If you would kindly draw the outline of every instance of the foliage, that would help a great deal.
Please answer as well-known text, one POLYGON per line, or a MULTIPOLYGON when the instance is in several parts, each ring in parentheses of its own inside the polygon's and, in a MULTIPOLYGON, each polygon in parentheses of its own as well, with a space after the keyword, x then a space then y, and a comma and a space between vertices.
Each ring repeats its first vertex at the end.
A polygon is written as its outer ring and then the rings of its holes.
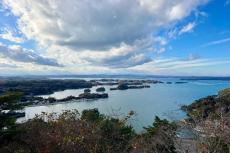
MULTIPOLYGON (((169 122, 156 117, 155 121, 152 128, 156 128, 160 130, 148 136, 148 132, 139 135, 135 133, 132 126, 127 125, 127 119, 119 119, 110 117, 103 115, 96 109, 91 109, 82 111, 81 115, 76 111, 66 111, 60 115, 54 114, 48 114, 44 113, 31 120, 28 121, 22 124, 18 127, 19 130, 23 130, 23 133, 18 133, 11 142, 3 147, 0 151, 10 153, 18 152, 31 153, 121 153, 136 152, 137 146, 144 146, 148 151, 146 152, 151 152, 153 148, 158 153, 174 153, 174 148, 172 140, 172 135, 166 135, 172 132, 162 127, 171 126, 169 122)), ((138 151, 142 153, 142 149, 138 151)))
POLYGON ((104 92, 105 90, 105 88, 104 87, 100 87, 95 90, 98 92, 104 92))
POLYGON ((167 130, 167 129, 176 130, 176 125, 173 123, 169 123, 169 121, 165 119, 161 120, 157 115, 155 118, 155 121, 153 122, 153 126, 146 127, 145 129, 146 129, 148 134, 153 135, 161 128, 163 128, 167 130))
POLYGON ((221 91, 218 93, 220 101, 225 105, 228 106, 230 105, 230 88, 226 88, 228 89, 225 89, 221 91))
POLYGON ((58 91, 68 89, 90 88, 92 87, 92 83, 82 80, 74 80, 68 79, 66 80, 6 80, 2 82, 1 83, 1 87, 0 94, 1 92, 14 91, 18 91, 22 92, 26 95, 35 95, 50 94, 56 91, 58 91))
POLYGON ((176 153, 176 149, 174 144, 175 132, 177 127, 176 124, 168 122, 168 121, 164 119, 162 121, 157 115, 152 125, 153 126, 146 127, 146 133, 144 133, 141 135, 135 138, 132 144, 132 148, 130 152, 133 153, 140 153, 144 152, 149 153, 176 153))
POLYGON ((92 109, 90 110, 83 110, 82 112, 81 119, 84 120, 91 122, 95 122, 103 120, 105 117, 101 114, 100 113, 98 110, 99 109, 92 109))
POLYGON ((223 98, 228 99, 230 98, 230 88, 226 88, 228 89, 225 89, 221 91, 218 93, 219 97, 223 98))
POLYGON ((195 120, 201 120, 212 117, 213 119, 217 119, 218 117, 217 113, 218 114, 223 111, 223 113, 228 113, 230 110, 230 89, 227 89, 220 91, 217 96, 210 96, 197 100, 188 106, 182 106, 182 110, 186 111, 189 117, 195 120))
POLYGON ((187 125, 192 125, 194 130, 197 134, 197 138, 196 142, 201 145, 202 151, 205 152, 228 153, 230 150, 230 89, 228 88, 223 90, 219 92, 217 96, 209 96, 205 98, 200 99, 188 106, 183 106, 183 110, 187 112, 189 117, 187 125))
POLYGON ((3 95, 0 96, 0 142, 2 143, 5 141, 7 141, 12 138, 13 134, 14 136, 16 132, 17 134, 16 126, 15 121, 16 123, 16 115, 18 114, 13 111, 18 110, 23 108, 23 104, 18 104, 18 101, 22 95, 23 94, 19 92, 15 92, 13 93, 7 93, 3 95))
POLYGON ((25 123, 20 125, 19 129, 25 132, 18 134, 15 138, 16 141, 12 142, 7 146, 5 146, 4 151, 9 152, 14 152, 20 150, 31 152, 67 153, 108 153, 123 152, 131 139, 135 136, 135 132, 131 126, 127 126, 126 123, 118 119, 110 118, 100 114, 97 109, 83 111, 81 117, 77 111, 67 111, 60 115, 53 114, 49 115, 48 114, 44 114, 33 119, 25 123), (10 147, 13 143, 15 147, 10 147))

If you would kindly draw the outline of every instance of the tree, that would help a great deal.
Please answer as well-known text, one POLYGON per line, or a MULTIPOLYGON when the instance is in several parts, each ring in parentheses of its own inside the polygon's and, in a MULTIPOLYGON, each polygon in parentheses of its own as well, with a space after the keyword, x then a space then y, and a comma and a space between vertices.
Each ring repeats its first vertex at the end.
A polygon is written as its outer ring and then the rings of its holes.
POLYGON ((144 152, 159 153, 176 153, 176 150, 174 142, 175 136, 176 126, 174 123, 170 123, 170 122, 164 119, 163 120, 156 116, 152 126, 145 127, 146 131, 146 132, 141 135, 140 135, 134 139, 132 143, 132 147, 130 151, 130 153, 140 153, 144 152))
POLYGON ((11 93, 6 93, 0 96, 0 142, 3 142, 10 139, 17 131, 16 128, 16 118, 19 114, 15 112, 15 110, 19 110, 23 108, 23 105, 18 103, 18 100, 22 97, 22 93, 18 92, 9 92, 11 93))
POLYGON ((19 125, 18 128, 23 130, 23 132, 18 133, 12 141, 1 148, 0 146, 0 152, 6 152, 13 153, 17 152, 50 153, 125 153, 129 147, 129 143, 135 135, 135 133, 132 127, 127 125, 125 121, 118 119, 113 118, 100 114, 97 109, 84 110, 81 116, 77 111, 66 111, 59 115, 54 113, 52 114, 48 114, 44 113, 35 117, 35 118, 28 121, 19 125))
POLYGON ((230 95, 230 88, 223 90, 219 92, 217 96, 209 96, 196 101, 188 106, 184 107, 189 116, 189 119, 187 119, 183 126, 188 129, 192 130, 196 135, 193 139, 193 143, 196 145, 195 149, 197 152, 212 153, 229 153, 230 151, 230 95))

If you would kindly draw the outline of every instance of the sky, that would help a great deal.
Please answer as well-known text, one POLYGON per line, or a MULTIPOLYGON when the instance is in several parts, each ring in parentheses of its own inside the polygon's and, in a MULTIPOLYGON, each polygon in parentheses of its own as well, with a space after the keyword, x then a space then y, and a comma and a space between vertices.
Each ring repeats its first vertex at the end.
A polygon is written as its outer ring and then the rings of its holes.
POLYGON ((50 74, 54 75, 73 74, 137 74, 160 75, 207 76, 230 76, 230 0, 93 0, 50 0, 0 0, 0 75, 46 75, 50 74))

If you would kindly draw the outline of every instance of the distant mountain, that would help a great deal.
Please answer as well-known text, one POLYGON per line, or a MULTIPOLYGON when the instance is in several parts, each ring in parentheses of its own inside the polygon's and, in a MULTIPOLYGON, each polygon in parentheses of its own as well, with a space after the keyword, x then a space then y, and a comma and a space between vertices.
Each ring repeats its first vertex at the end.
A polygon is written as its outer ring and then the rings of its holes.
POLYGON ((176 76, 158 75, 153 75, 135 74, 87 74, 83 75, 79 74, 80 75, 70 74, 72 75, 69 74, 65 75, 33 75, 15 76, 0 76, 1 81, 2 80, 7 79, 17 80, 32 79, 32 80, 36 79, 40 79, 59 78, 134 78, 138 79, 155 78, 178 78, 182 80, 186 80, 190 81, 195 80, 215 80, 230 81, 230 76, 223 77, 205 76, 176 76))

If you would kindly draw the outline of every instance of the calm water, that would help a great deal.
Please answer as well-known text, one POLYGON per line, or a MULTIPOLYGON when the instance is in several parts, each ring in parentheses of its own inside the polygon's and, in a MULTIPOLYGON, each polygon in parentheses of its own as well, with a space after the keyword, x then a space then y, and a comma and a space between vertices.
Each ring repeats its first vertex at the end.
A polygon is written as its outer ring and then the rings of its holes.
MULTIPOLYGON (((25 120, 32 118, 37 114, 39 114, 42 112, 55 112, 59 113, 65 110, 77 109, 81 112, 82 110, 92 108, 98 108, 100 112, 109 115, 123 117, 130 111, 132 110, 136 112, 136 114, 130 122, 139 132, 143 127, 151 124, 153 120, 155 115, 172 120, 178 120, 184 118, 185 114, 181 111, 179 109, 182 104, 189 104, 195 100, 206 96, 216 94, 219 90, 230 87, 230 81, 190 81, 186 84, 155 84, 151 85, 151 88, 141 89, 133 89, 122 91, 111 91, 108 89, 112 86, 105 86, 106 90, 106 93, 109 93, 109 98, 90 101, 73 102, 42 106, 28 107, 25 108, 26 116, 24 119, 25 120)), ((58 99, 63 98, 70 95, 77 96, 84 91, 81 89, 79 90, 67 90, 53 93, 55 94, 42 96, 45 97, 54 97, 58 99)), ((157 80, 168 81, 177 81, 174 79, 161 79, 157 78, 157 80)), ((95 90, 95 86, 91 91, 94 92, 95 90)))

